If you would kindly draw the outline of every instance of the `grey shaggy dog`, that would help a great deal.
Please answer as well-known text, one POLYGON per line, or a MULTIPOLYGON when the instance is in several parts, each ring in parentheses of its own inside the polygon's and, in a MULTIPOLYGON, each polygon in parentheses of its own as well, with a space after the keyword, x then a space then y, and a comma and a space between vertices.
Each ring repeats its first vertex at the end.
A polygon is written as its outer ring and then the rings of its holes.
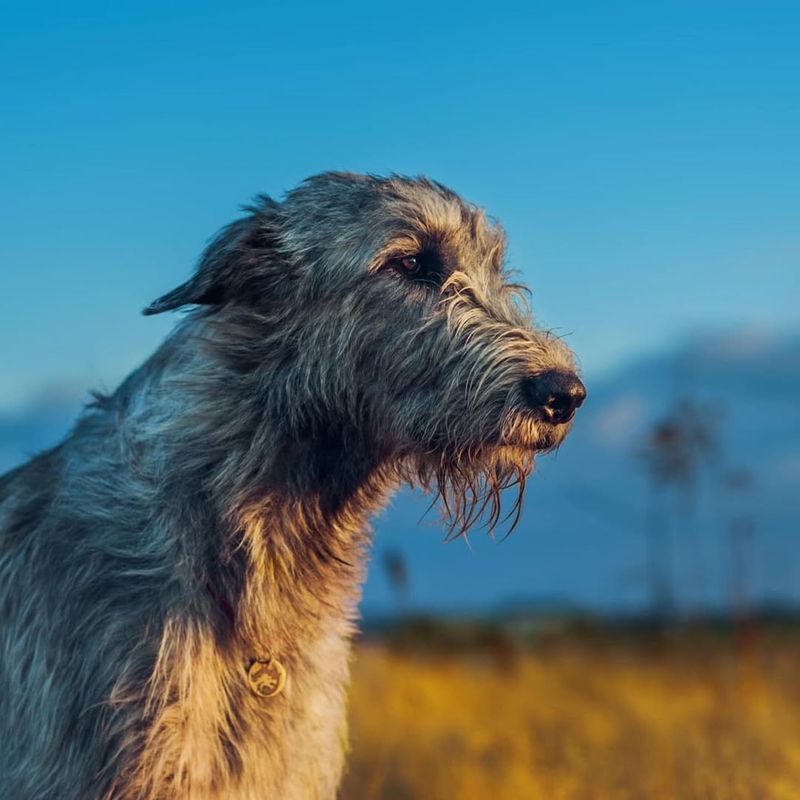
POLYGON ((559 446, 584 395, 572 354, 560 339, 533 326, 523 295, 504 270, 504 234, 483 213, 441 185, 426 179, 325 174, 307 180, 279 202, 263 197, 210 243, 190 281, 151 304, 147 314, 196 305, 152 357, 108 396, 97 396, 64 442, 0 478, 0 797, 18 800, 326 799, 335 797, 346 752, 345 701, 350 643, 370 539, 368 520, 400 483, 417 484, 437 492, 454 535, 476 524, 498 524, 502 490, 515 484, 520 492, 536 453, 559 446))

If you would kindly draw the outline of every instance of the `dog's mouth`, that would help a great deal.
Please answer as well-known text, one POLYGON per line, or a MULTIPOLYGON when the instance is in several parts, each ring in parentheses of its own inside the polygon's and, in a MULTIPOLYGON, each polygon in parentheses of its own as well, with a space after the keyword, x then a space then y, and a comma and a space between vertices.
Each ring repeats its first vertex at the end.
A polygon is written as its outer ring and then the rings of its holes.
POLYGON ((503 426, 497 443, 497 447, 523 450, 532 453, 542 453, 551 451, 560 445, 567 435, 571 427, 571 420, 558 424, 547 422, 530 415, 516 415, 503 426))

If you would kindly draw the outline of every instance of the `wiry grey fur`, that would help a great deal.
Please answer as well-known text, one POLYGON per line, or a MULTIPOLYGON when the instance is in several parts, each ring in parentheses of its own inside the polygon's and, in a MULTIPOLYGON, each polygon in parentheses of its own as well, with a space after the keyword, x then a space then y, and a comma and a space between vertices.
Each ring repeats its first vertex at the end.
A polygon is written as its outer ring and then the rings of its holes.
POLYGON ((449 190, 426 179, 328 174, 309 179, 279 202, 264 197, 212 241, 191 280, 147 308, 147 314, 196 304, 158 351, 110 396, 97 396, 65 441, 0 479, 0 797, 23 800, 211 798, 305 800, 335 797, 346 750, 345 709, 349 645, 369 541, 368 518, 403 481, 437 490, 456 534, 478 521, 497 523, 501 488, 524 481, 536 451, 558 446, 570 425, 550 425, 526 411, 519 385, 550 369, 575 370, 572 354, 559 339, 534 328, 519 291, 503 271, 503 231, 449 190), (249 660, 269 653, 280 659, 289 674, 285 691, 272 699, 257 696, 244 676, 249 660), (402 275, 403 256, 424 253, 439 270, 430 281, 402 275))

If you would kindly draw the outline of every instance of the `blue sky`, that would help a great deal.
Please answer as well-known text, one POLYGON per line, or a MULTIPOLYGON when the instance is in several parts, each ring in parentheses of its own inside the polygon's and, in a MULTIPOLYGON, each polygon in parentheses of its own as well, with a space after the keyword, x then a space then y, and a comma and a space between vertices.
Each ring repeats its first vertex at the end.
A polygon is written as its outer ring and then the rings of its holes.
POLYGON ((511 263, 534 288, 534 306, 542 322, 566 335, 591 375, 699 327, 750 325, 780 330, 800 325, 800 5, 793 3, 418 3, 235 4, 103 2, 4 6, 0 31, 0 303, 0 406, 18 404, 55 381, 111 385, 155 347, 172 322, 139 317, 142 306, 186 277, 205 240, 257 191, 279 194, 309 174, 327 169, 430 174, 484 206, 508 228, 511 263))

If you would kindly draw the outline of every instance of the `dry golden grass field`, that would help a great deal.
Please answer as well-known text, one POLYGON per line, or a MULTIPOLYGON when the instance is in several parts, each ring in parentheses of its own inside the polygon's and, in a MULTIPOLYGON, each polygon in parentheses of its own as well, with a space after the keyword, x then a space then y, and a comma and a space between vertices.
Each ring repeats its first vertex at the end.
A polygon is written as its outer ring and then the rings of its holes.
POLYGON ((351 756, 341 798, 351 800, 800 800, 800 641, 794 634, 764 634, 740 653, 731 637, 707 635, 643 641, 619 636, 593 641, 569 638, 515 652, 423 655, 367 643, 360 646, 355 660, 351 698, 351 756))

